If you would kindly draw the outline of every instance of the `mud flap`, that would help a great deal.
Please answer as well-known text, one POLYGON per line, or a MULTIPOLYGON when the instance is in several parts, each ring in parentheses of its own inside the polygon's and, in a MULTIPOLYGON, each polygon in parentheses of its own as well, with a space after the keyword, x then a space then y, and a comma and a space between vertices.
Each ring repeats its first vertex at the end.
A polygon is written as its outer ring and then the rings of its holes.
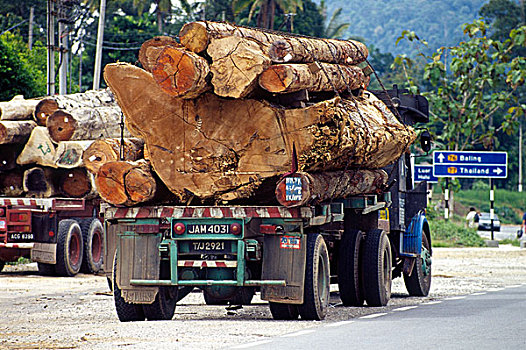
POLYGON ((57 243, 35 243, 31 250, 31 254, 30 256, 32 261, 43 263, 52 264, 56 264, 56 253, 57 243))
POLYGON ((273 302, 277 302, 293 304, 303 304, 306 254, 306 236, 300 236, 284 235, 276 236, 267 235, 264 239, 264 245, 262 275, 262 280, 286 280, 286 286, 261 286, 261 299, 273 302))
POLYGON ((124 234, 119 235, 117 242, 118 257, 117 262, 117 283, 121 290, 122 296, 126 302, 140 304, 149 304, 153 303, 159 288, 158 286, 132 286, 129 281, 133 279, 150 280, 158 280, 160 272, 160 260, 159 247, 161 240, 161 234, 138 234, 125 232, 124 234))

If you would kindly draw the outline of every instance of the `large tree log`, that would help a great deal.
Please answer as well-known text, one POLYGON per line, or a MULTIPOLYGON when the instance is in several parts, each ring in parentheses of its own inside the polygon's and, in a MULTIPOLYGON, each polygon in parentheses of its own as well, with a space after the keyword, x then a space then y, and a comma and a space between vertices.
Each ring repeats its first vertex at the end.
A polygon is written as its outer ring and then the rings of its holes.
POLYGON ((382 170, 353 170, 315 173, 296 173, 285 177, 280 180, 276 187, 276 198, 280 204, 287 207, 302 206, 312 204, 317 204, 335 198, 344 198, 355 195, 364 194, 378 194, 382 192, 387 184, 388 176, 386 172, 382 170))
POLYGON ((83 161, 83 156, 86 149, 95 141, 90 140, 88 141, 63 141, 59 143, 56 149, 54 158, 54 162, 56 166, 61 168, 70 169, 84 166, 83 161))
POLYGON ((22 145, 18 144, 8 144, 4 145, 0 145, 0 172, 8 171, 17 168, 16 160, 22 150, 22 145))
POLYGON ((67 95, 56 95, 47 97, 41 100, 37 105, 35 109, 35 117, 38 124, 42 126, 46 126, 47 118, 58 110, 64 110, 68 112, 74 109, 85 108, 108 107, 115 107, 117 106, 112 93, 108 88, 103 90, 90 90, 83 93, 79 93, 67 95))
POLYGON ((96 188, 102 199, 114 205, 130 206, 140 203, 146 202, 154 198, 157 188, 157 184, 151 170, 149 163, 143 159, 136 162, 116 161, 103 164, 100 168, 95 179, 96 188))
POLYGON ((213 61, 210 67, 212 74, 212 82, 215 94, 224 97, 241 98, 247 96, 257 85, 257 78, 271 63, 258 43, 249 39, 232 36, 219 39, 212 39, 207 51, 213 61))
POLYGON ((28 197, 46 198, 51 197, 57 194, 58 192, 56 188, 56 175, 51 168, 41 167, 36 167, 27 170, 24 172, 23 181, 23 186, 24 192, 26 192, 28 197))
POLYGON ((36 123, 32 121, 0 121, 0 144, 17 143, 25 143, 28 139, 30 135, 32 130, 36 127, 36 123))
POLYGON ((366 80, 363 71, 359 68, 355 66, 347 66, 324 63, 321 63, 319 67, 317 64, 289 64, 273 65, 260 75, 259 80, 259 85, 264 89, 273 93, 287 93, 299 91, 304 89, 312 92, 321 91, 331 91, 335 90, 342 91, 348 88, 352 90, 365 87, 366 80))
MULTIPOLYGON (((47 127, 51 138, 54 142, 82 140, 93 140, 105 138, 120 137, 121 133, 120 120, 121 122, 121 109, 117 106, 112 107, 82 108, 73 109, 68 112, 61 110, 55 112, 47 119, 47 127)), ((131 136, 125 127, 124 136, 127 137, 131 136)))
POLYGON ((151 73, 157 62, 157 59, 164 48, 168 46, 177 47, 183 47, 176 40, 171 37, 167 36, 158 36, 144 42, 141 46, 138 56, 140 62, 143 68, 151 73))
POLYGON ((183 48, 175 48, 167 45, 160 53, 154 66, 151 71, 155 80, 159 85, 163 91, 173 96, 189 99, 194 98, 211 88, 207 81, 210 70, 207 61, 203 58, 194 53, 183 48))
MULTIPOLYGON (((102 165, 108 162, 120 160, 121 146, 121 139, 103 139, 94 141, 84 152, 83 159, 84 166, 93 174, 97 174, 102 165)), ((144 154, 143 150, 144 146, 144 142, 142 139, 134 138, 129 138, 122 140, 124 141, 123 148, 123 161, 135 161, 143 158, 144 154)))
POLYGON ((311 62, 318 61, 350 65, 358 64, 366 59, 368 52, 365 44, 355 41, 348 41, 332 39, 319 39, 290 35, 286 33, 266 32, 261 29, 240 27, 226 23, 208 22, 192 22, 184 25, 179 34, 181 43, 187 48, 197 53, 203 52, 208 46, 212 39, 234 36, 254 39, 265 47, 271 58, 275 63, 296 62, 311 62))
POLYGON ((33 129, 29 138, 22 151, 18 157, 16 162, 20 165, 33 164, 35 163, 44 166, 56 167, 54 159, 55 155, 55 147, 49 135, 49 133, 46 127, 39 126, 33 129))
POLYGON ((0 176, 0 196, 11 197, 21 196, 24 192, 23 185, 24 169, 20 168, 17 168, 10 171, 1 173, 0 176))
POLYGON ((403 153, 416 137, 412 129, 401 124, 380 100, 368 92, 352 101, 336 98, 318 103, 303 109, 286 109, 275 107, 263 101, 222 99, 212 94, 205 94, 194 100, 182 100, 163 94, 149 73, 139 68, 126 64, 111 64, 106 66, 104 74, 105 80, 114 92, 128 121, 132 121, 146 143, 152 167, 169 189, 183 201, 193 194, 201 198, 215 197, 228 200, 248 196, 267 178, 282 174, 290 168, 292 145, 296 146, 301 171, 343 169, 352 164, 365 168, 381 168, 393 162, 403 153))
POLYGON ((4 102, 0 102, 0 120, 19 120, 32 119, 36 106, 40 101, 32 99, 27 100, 21 95, 16 95, 12 100, 4 102))
POLYGON ((92 198, 98 196, 94 184, 94 178, 92 174, 87 172, 86 168, 76 168, 67 170, 59 169, 58 176, 57 187, 61 195, 68 197, 79 198, 92 198))

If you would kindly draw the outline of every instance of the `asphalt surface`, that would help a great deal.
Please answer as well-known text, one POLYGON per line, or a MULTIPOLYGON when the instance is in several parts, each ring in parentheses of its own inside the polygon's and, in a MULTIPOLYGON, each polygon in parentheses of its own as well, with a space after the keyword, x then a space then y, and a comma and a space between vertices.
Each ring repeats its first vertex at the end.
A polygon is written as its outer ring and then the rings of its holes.
POLYGON ((526 283, 500 288, 490 289, 486 292, 473 293, 466 296, 452 297, 439 301, 434 301, 413 306, 396 308, 390 311, 365 316, 355 319, 326 324, 322 327, 306 329, 259 342, 242 344, 233 348, 264 349, 340 349, 344 348, 367 349, 414 349, 418 348, 441 349, 526 349, 526 336, 523 332, 526 312, 526 283))
MULTIPOLYGON (((516 234, 520 227, 519 225, 502 225, 500 231, 494 231, 494 238, 492 239, 499 240, 509 239, 512 240, 517 239, 517 238, 516 234)), ((489 239, 491 238, 491 231, 478 231, 479 235, 484 238, 489 239)))

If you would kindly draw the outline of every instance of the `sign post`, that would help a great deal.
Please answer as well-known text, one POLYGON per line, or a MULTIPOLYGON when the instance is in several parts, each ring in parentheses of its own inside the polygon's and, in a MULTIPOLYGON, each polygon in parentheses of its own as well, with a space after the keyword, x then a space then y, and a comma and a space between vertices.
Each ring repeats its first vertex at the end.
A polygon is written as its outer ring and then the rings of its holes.
POLYGON ((433 175, 437 177, 446 177, 446 190, 445 194, 446 210, 445 216, 448 217, 447 205, 448 201, 448 191, 447 180, 452 177, 467 178, 490 178, 490 209, 491 231, 491 239, 494 239, 493 229, 494 215, 494 194, 493 179, 502 179, 507 178, 507 152, 447 151, 433 151, 433 175))

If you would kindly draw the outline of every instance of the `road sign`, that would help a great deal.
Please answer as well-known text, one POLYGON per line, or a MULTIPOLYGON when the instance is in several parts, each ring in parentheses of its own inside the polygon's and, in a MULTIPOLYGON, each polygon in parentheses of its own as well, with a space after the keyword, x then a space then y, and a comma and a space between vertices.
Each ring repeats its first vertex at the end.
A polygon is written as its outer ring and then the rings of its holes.
POLYGON ((468 151, 464 152, 460 151, 433 151, 433 175, 437 177, 453 177, 476 178, 507 178, 507 152, 476 152, 468 151))
POLYGON ((414 165, 414 181, 417 182, 427 181, 429 183, 436 183, 438 182, 438 178, 433 175, 433 165, 414 165))

